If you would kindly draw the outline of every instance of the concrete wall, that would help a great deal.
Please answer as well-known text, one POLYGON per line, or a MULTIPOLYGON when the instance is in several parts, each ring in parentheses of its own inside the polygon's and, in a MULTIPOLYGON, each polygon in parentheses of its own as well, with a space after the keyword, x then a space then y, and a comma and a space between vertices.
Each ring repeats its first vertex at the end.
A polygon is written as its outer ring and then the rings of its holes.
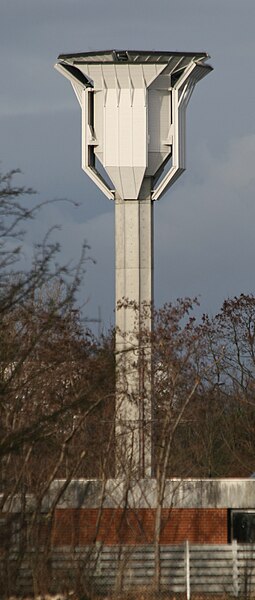
MULTIPOLYGON (((255 509, 255 479, 173 479, 166 482, 165 495, 163 506, 167 508, 226 508, 255 509)), ((157 489, 156 480, 150 479, 141 480, 137 482, 130 482, 128 488, 125 481, 113 479, 103 483, 99 480, 72 480, 57 505, 62 508, 96 508, 100 506, 107 508, 125 507, 126 506, 138 508, 157 508, 157 489)), ((52 485, 46 503, 50 504, 63 485, 65 480, 56 480, 52 485)))
MULTIPOLYGON (((43 500, 43 510, 47 511, 57 501, 58 508, 121 508, 157 508, 157 485, 154 479, 126 482, 119 479, 110 479, 105 482, 98 480, 77 479, 70 482, 66 490, 62 491, 66 484, 66 480, 55 480, 43 500)), ((255 479, 173 479, 166 482, 163 508, 218 508, 255 509, 255 479)), ((3 506, 3 512, 21 512, 20 496, 16 495, 6 499, 3 506)), ((34 500, 32 495, 27 495, 27 507, 33 508, 34 500)), ((3 499, 3 494, 0 495, 1 506, 3 499)))
MULTIPOLYGON (((155 538, 155 524, 157 501, 156 480, 143 480, 131 483, 127 489, 125 482, 118 480, 108 480, 105 484, 97 480, 73 480, 61 495, 65 480, 56 480, 52 485, 42 504, 42 535, 45 522, 43 515, 52 505, 56 506, 50 532, 51 542, 54 547, 80 547, 97 542, 109 545, 123 544, 132 545, 152 544, 155 538)), ((255 480, 236 479, 216 480, 175 480, 167 481, 161 516, 161 544, 178 544, 187 540, 192 543, 227 544, 230 538, 228 513, 230 509, 255 509, 255 480)), ((16 496, 3 504, 2 519, 6 513, 9 517, 22 512, 20 498, 16 496)), ((26 509, 27 513, 33 509, 34 500, 31 495, 27 500, 26 509)))

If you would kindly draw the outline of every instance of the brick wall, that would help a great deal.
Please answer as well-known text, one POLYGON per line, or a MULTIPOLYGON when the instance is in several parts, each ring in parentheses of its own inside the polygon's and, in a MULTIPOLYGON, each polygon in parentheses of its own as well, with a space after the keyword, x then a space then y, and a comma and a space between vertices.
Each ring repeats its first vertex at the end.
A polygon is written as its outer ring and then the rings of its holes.
MULTIPOLYGON (((52 543, 56 546, 80 546, 99 541, 109 545, 120 544, 144 544, 153 543, 154 537, 155 509, 120 509, 106 508, 101 511, 97 509, 65 509, 56 509, 52 533, 52 543)), ((191 543, 227 544, 227 509, 190 509, 186 508, 180 509, 162 509, 161 544, 178 544, 188 539, 191 543)))

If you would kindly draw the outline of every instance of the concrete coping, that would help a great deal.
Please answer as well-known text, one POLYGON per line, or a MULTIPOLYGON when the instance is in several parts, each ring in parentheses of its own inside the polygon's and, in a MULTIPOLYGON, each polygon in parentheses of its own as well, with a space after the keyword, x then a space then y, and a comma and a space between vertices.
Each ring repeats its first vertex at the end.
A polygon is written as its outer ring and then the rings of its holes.
MULTIPOLYGON (((92 480, 83 479, 71 480, 67 486, 65 479, 54 480, 43 498, 41 505, 41 510, 47 512, 54 504, 58 509, 115 508, 132 508, 155 509, 158 503, 159 494, 157 482, 154 478, 128 482, 122 479, 110 479, 105 481, 96 479, 92 480)), ((213 508, 255 509, 255 479, 239 479, 175 479, 167 480, 165 485, 163 507, 168 508, 190 508, 194 509, 213 508)), ((10 496, 5 500, 2 512, 22 512, 21 498, 19 495, 10 496)), ((36 498, 30 494, 26 500, 26 510, 33 510, 36 505, 36 498)), ((0 494, 0 501, 3 500, 3 494, 0 494)))

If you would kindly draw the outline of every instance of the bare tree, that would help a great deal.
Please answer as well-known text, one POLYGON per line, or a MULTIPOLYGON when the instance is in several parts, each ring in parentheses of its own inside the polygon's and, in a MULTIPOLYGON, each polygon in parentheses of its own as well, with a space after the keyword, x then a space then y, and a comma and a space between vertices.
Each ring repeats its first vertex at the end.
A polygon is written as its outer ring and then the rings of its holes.
POLYGON ((57 262, 59 247, 48 237, 36 248, 32 263, 26 271, 21 266, 22 246, 27 220, 33 218, 38 208, 27 208, 25 200, 31 196, 32 190, 14 185, 15 171, 0 177, 0 338, 0 472, 1 508, 5 510, 7 528, 2 539, 8 541, 5 554, 7 562, 13 541, 18 549, 14 570, 12 564, 9 580, 11 586, 15 585, 14 571, 18 574, 21 557, 34 548, 32 569, 35 592, 44 591, 47 580, 45 570, 51 550, 51 527, 54 517, 55 506, 72 478, 83 476, 103 476, 113 470, 113 442, 109 433, 112 429, 114 402, 114 358, 112 348, 112 334, 97 340, 83 323, 81 315, 74 300, 84 271, 85 247, 81 250, 81 258, 76 268, 71 271, 67 265, 59 266, 57 262), (55 477, 64 479, 58 495, 45 518, 44 500, 55 477), (19 503, 19 518, 14 518, 13 505, 17 498, 19 503), (106 447, 109 460, 106 465, 106 447))

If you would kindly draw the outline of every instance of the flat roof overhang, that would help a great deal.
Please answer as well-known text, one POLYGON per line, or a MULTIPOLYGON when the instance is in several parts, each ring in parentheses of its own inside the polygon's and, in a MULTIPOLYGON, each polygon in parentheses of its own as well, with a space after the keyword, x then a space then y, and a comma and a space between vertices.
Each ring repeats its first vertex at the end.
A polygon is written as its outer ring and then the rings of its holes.
POLYGON ((184 68, 192 60, 196 62, 203 63, 211 57, 205 52, 179 52, 175 51, 171 52, 162 51, 120 50, 113 49, 115 50, 110 50, 87 52, 68 54, 61 54, 58 56, 58 60, 62 60, 71 64, 91 63, 98 64, 113 63, 117 64, 122 63, 133 63, 144 64, 149 63, 168 64, 175 61, 178 65, 178 68, 184 68))

